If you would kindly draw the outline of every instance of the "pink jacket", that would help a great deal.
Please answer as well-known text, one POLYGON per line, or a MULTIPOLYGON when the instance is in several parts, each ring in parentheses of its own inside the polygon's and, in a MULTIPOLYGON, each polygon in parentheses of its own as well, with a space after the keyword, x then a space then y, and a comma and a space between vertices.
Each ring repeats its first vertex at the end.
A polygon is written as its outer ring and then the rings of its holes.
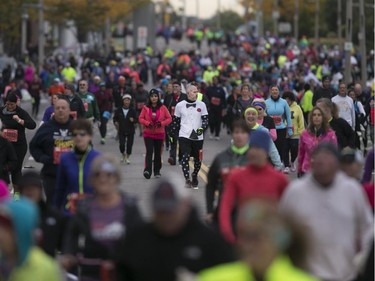
POLYGON ((329 128, 329 131, 324 135, 317 137, 313 134, 310 133, 306 130, 303 131, 300 137, 299 143, 298 164, 298 172, 301 173, 301 172, 305 173, 310 171, 310 162, 311 154, 314 148, 319 144, 323 142, 329 142, 337 146, 337 140, 335 132, 329 128))
POLYGON ((164 139, 165 133, 165 126, 169 125, 172 121, 171 115, 170 114, 167 108, 163 105, 158 109, 156 111, 156 116, 154 120, 152 120, 152 109, 146 106, 143 106, 142 110, 139 116, 139 123, 143 125, 144 125, 145 128, 143 133, 144 137, 148 137, 158 139, 164 139), (157 122, 160 122, 161 126, 159 127, 156 126, 157 122), (152 125, 152 127, 148 129, 149 125, 152 125))

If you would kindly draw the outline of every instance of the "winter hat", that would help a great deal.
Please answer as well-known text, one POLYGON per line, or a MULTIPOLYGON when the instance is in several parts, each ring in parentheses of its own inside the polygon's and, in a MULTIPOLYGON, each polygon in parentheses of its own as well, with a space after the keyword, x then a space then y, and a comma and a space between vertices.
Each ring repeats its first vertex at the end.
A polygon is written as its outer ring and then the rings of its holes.
POLYGON ((262 98, 255 98, 252 103, 252 105, 253 107, 258 106, 262 107, 264 111, 266 108, 265 100, 262 98))
POLYGON ((132 99, 131 95, 127 94, 125 94, 122 98, 122 100, 126 99, 130 99, 131 100, 132 99))
POLYGON ((249 145, 250 149, 254 147, 259 148, 265 150, 267 154, 268 154, 270 150, 270 146, 271 140, 269 133, 263 130, 264 129, 259 129, 257 130, 252 130, 250 134, 250 138, 249 145))
POLYGON ((101 87, 105 87, 106 86, 105 82, 100 82, 99 85, 101 87))
POLYGON ((160 96, 159 95, 159 91, 156 89, 154 88, 150 90, 149 95, 149 96, 154 95, 160 96))
POLYGON ((0 202, 6 200, 10 198, 10 194, 7 183, 5 181, 1 180, 0 181, 0 202))

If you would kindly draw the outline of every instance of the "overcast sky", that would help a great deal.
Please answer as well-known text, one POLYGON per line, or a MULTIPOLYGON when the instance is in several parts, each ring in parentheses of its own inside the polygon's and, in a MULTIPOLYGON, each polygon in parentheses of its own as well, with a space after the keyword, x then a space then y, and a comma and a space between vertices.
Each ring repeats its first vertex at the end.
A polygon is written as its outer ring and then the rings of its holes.
POLYGON ((177 11, 181 6, 182 8, 184 1, 186 4, 186 11, 188 16, 196 16, 197 6, 196 6, 198 2, 199 6, 199 18, 209 18, 213 16, 217 11, 219 1, 221 6, 221 10, 226 10, 230 9, 235 11, 242 15, 243 14, 243 10, 239 4, 237 0, 170 0, 170 3, 174 6, 177 11))

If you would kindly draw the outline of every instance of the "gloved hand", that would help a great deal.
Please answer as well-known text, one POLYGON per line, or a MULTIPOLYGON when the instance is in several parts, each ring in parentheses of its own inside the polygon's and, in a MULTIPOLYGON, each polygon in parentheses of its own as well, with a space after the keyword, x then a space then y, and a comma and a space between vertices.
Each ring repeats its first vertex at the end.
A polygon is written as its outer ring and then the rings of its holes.
POLYGON ((158 129, 159 128, 161 127, 161 122, 159 121, 157 121, 155 125, 158 129))
POLYGON ((174 138, 171 136, 169 136, 169 140, 171 144, 174 142, 174 138))
POLYGON ((203 128, 198 128, 196 131, 198 136, 202 135, 204 131, 203 128))
POLYGON ((288 128, 288 135, 290 138, 293 134, 293 129, 292 128, 288 128))
POLYGON ((151 129, 153 128, 153 124, 152 123, 148 123, 150 124, 146 126, 146 128, 151 129))

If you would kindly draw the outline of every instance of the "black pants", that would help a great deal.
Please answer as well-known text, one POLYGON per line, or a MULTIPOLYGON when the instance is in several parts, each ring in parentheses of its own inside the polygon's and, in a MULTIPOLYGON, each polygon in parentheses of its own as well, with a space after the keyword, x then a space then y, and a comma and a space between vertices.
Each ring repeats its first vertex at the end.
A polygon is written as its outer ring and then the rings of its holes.
POLYGON ((211 135, 215 134, 215 137, 219 137, 221 129, 222 119, 221 111, 219 110, 211 110, 209 116, 209 124, 211 135))
POLYGON ((283 158, 285 149, 286 141, 286 134, 287 130, 286 128, 284 129, 277 129, 277 140, 274 142, 277 149, 279 153, 281 160, 282 163, 284 160, 283 158))
MULTIPOLYGON (((177 147, 178 139, 177 135, 174 135, 172 134, 167 136, 172 138, 172 142, 171 140, 170 145, 169 157, 171 158, 176 162, 177 147)), ((179 160, 181 160, 180 151, 179 153, 179 160)))
POLYGON ((36 96, 38 97, 34 97, 34 103, 32 105, 32 114, 34 117, 38 117, 37 116, 39 112, 40 100, 40 96, 36 96))
POLYGON ((202 156, 203 140, 200 140, 196 141, 185 138, 179 138, 179 142, 180 148, 182 155, 182 169, 185 179, 190 179, 190 175, 189 160, 191 156, 194 157, 194 166, 193 175, 197 175, 201 167, 202 160, 202 156))
POLYGON ((148 171, 151 175, 152 171, 152 162, 154 162, 153 168, 154 174, 159 174, 162 166, 161 159, 161 153, 163 142, 163 140, 149 138, 145 137, 144 139, 146 150, 145 166, 144 171, 148 171), (152 161, 153 159, 154 157, 154 161, 152 161))
POLYGON ((12 180, 13 184, 17 185, 18 182, 22 175, 22 171, 24 158, 27 152, 27 145, 26 143, 22 143, 16 144, 18 143, 12 143, 13 146, 15 150, 17 157, 17 163, 14 169, 11 174, 12 176, 12 180))
POLYGON ((108 119, 103 117, 102 114, 104 113, 99 113, 101 114, 100 119, 101 125, 100 123, 99 129, 101 137, 101 138, 105 138, 106 137, 107 129, 107 125, 108 119))
POLYGON ((119 148, 121 153, 123 154, 125 151, 125 144, 126 146, 126 153, 128 156, 132 154, 132 149, 134 141, 134 134, 130 134, 126 135, 121 133, 119 133, 119 148))
POLYGON ((44 192, 46 196, 46 201, 48 205, 52 205, 53 203, 55 192, 56 180, 56 176, 48 175, 46 175, 42 173, 42 181, 44 192))
POLYGON ((285 140, 285 144, 284 161, 285 167, 290 167, 290 161, 293 163, 294 163, 298 155, 298 153, 299 139, 292 139, 288 138, 285 140), (289 158, 289 152, 290 154, 290 160, 289 158))
POLYGON ((165 144, 168 149, 170 147, 170 143, 169 139, 170 135, 169 137, 169 131, 167 127, 165 127, 165 144))

